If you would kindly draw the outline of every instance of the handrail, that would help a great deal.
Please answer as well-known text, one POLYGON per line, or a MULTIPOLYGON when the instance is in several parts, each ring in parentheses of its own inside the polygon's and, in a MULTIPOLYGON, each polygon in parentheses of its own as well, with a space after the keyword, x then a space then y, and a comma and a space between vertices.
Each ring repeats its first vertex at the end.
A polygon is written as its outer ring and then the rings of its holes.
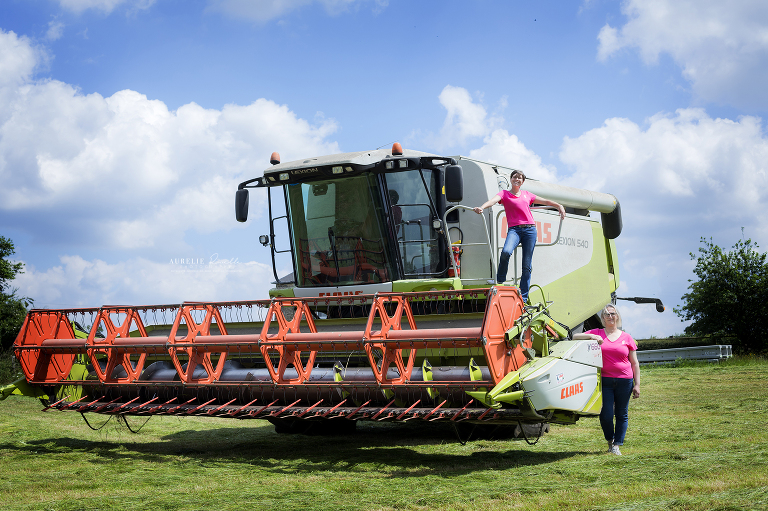
MULTIPOLYGON (((536 246, 539 247, 552 246, 558 243, 560 236, 562 228, 563 218, 560 218, 557 235, 554 241, 550 243, 545 244, 536 242, 536 246)), ((529 209, 545 209, 556 210, 556 208, 549 206, 534 206, 529 209)), ((496 214, 495 224, 498 225, 499 217, 506 211, 502 209, 496 214)), ((501 232, 497 230, 496 232, 501 232)))
MULTIPOLYGON (((456 243, 456 246, 462 247, 465 246, 477 246, 486 245, 489 249, 492 264, 491 268, 493 273, 497 267, 494 251, 492 247, 488 226, 484 215, 480 215, 484 224, 484 231, 486 235, 487 243, 456 243)), ((461 205, 456 205, 446 210, 443 216, 443 223, 444 233, 448 242, 449 251, 454 246, 451 242, 447 220, 448 214, 458 209, 464 209, 474 211, 474 208, 461 205)), ((455 259, 451 254, 450 260, 455 276, 460 278, 455 259)), ((492 272, 490 279, 495 283, 495 278, 492 272)), ((474 280, 484 280, 482 279, 460 279, 469 281, 474 280)))
MULTIPOLYGON (((560 238, 561 231, 564 218, 560 218, 557 235, 554 241, 550 243, 546 244, 541 244, 537 243, 537 246, 541 247, 550 246, 557 244, 560 238)), ((540 209, 545 210, 543 209, 558 210, 554 207, 550 206, 534 206, 529 209, 540 209)))
MULTIPOLYGON (((553 242, 545 244, 536 243, 536 246, 543 247, 556 245, 559 241, 561 233, 564 218, 561 217, 558 228, 557 236, 553 242)), ((517 252, 520 245, 514 249, 513 260, 513 269, 514 281, 517 285, 519 278, 517 275, 517 252)), ((499 218, 505 212, 504 208, 497 213, 495 220, 495 225, 498 226, 499 218)), ((556 208, 549 206, 534 206, 529 209, 547 209, 556 210, 556 208)), ((501 243, 497 243, 497 250, 503 249, 503 245, 501 243)), ((500 229, 495 229, 495 236, 500 232, 500 229)))

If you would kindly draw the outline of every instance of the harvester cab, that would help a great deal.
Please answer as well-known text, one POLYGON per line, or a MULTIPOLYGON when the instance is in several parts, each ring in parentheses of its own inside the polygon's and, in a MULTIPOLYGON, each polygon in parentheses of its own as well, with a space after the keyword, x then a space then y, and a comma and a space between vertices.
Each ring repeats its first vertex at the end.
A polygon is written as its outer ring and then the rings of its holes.
MULTIPOLYGON (((248 188, 267 188, 270 208, 270 234, 262 236, 262 242, 271 247, 273 259, 280 252, 276 243, 275 222, 283 218, 288 220, 290 232, 288 244, 292 258, 295 296, 341 296, 394 291, 404 285, 414 290, 419 287, 430 288, 429 280, 445 278, 449 265, 444 256, 447 250, 443 216, 451 193, 461 194, 461 182, 445 181, 452 171, 461 178, 461 169, 453 158, 440 157, 414 151, 390 153, 378 151, 337 155, 281 164, 278 155, 273 153, 273 167, 264 172, 264 176, 242 183, 236 195, 236 216, 239 221, 247 220, 248 188), (287 212, 286 216, 272 217, 273 189, 280 190, 275 195, 287 212)), ((452 284, 443 282, 439 288, 446 289, 452 284)))
POLYGON ((247 221, 251 189, 266 189, 270 229, 258 241, 271 250, 276 287, 270 291, 270 299, 234 302, 185 302, 181 304, 30 311, 13 348, 25 376, 13 389, 0 389, 3 397, 13 392, 46 398, 46 409, 137 416, 165 414, 267 419, 281 432, 347 431, 360 420, 445 422, 476 431, 505 429, 515 435, 544 431, 547 423, 573 423, 581 417, 598 415, 601 405, 601 351, 595 342, 570 340, 570 332, 579 329, 614 298, 619 281, 615 242, 622 226, 618 201, 611 195, 526 179, 525 189, 567 206, 566 219, 547 209, 534 210, 538 239, 529 302, 524 303, 516 286, 521 264, 515 258, 509 282, 495 285, 496 264, 507 230, 502 207, 496 206, 479 215, 470 208, 483 203, 507 182, 512 169, 459 156, 449 157, 402 149, 397 143, 391 149, 333 155, 282 163, 276 152, 263 175, 239 184, 234 202, 237 221, 247 221), (292 273, 278 277, 278 257, 288 257, 292 273), (602 223, 589 213, 600 212, 602 223))

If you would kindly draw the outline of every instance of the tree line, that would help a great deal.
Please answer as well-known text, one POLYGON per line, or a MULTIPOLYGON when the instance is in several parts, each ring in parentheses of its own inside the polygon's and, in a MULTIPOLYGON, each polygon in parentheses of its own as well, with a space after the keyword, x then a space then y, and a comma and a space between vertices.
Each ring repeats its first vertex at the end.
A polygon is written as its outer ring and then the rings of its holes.
POLYGON ((5 349, 10 348, 20 330, 28 309, 34 301, 27 297, 21 297, 17 295, 18 289, 11 287, 11 283, 19 273, 23 273, 23 262, 11 262, 8 258, 15 253, 15 247, 12 241, 6 237, 0 236, 0 348, 5 349))

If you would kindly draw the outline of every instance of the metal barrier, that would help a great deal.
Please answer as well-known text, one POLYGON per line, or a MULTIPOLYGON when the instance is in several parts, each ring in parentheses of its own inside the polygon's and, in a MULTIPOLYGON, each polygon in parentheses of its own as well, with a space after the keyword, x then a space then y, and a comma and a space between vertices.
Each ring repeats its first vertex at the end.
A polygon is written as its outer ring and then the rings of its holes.
POLYGON ((672 363, 678 360, 691 360, 717 362, 732 357, 732 345, 708 345, 710 346, 687 347, 679 348, 636 351, 637 357, 640 364, 672 363))

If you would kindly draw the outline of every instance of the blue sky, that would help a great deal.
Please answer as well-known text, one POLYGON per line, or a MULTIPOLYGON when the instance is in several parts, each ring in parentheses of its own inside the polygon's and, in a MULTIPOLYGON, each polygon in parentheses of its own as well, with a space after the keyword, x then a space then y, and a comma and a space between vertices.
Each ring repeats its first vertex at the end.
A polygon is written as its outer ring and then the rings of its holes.
POLYGON ((531 177, 612 193, 622 202, 625 230, 617 242, 621 255, 621 296, 660 296, 669 309, 661 315, 648 306, 624 306, 625 326, 636 337, 679 333, 685 327, 671 311, 686 291, 700 237, 705 236, 728 248, 744 235, 768 247, 767 194, 768 141, 764 123, 768 102, 768 5, 761 1, 657 0, 546 2, 498 1, 274 0, 3 0, 0 13, 0 234, 12 238, 28 271, 14 283, 40 307, 264 298, 272 278, 268 252, 255 242, 266 227, 263 198, 253 197, 251 220, 244 226, 234 222, 232 201, 237 182, 262 174, 273 150, 286 160, 329 153, 370 149, 401 141, 405 147, 444 154, 461 154, 525 169, 531 177), (212 259, 227 263, 205 270, 173 265, 178 258, 212 259))

